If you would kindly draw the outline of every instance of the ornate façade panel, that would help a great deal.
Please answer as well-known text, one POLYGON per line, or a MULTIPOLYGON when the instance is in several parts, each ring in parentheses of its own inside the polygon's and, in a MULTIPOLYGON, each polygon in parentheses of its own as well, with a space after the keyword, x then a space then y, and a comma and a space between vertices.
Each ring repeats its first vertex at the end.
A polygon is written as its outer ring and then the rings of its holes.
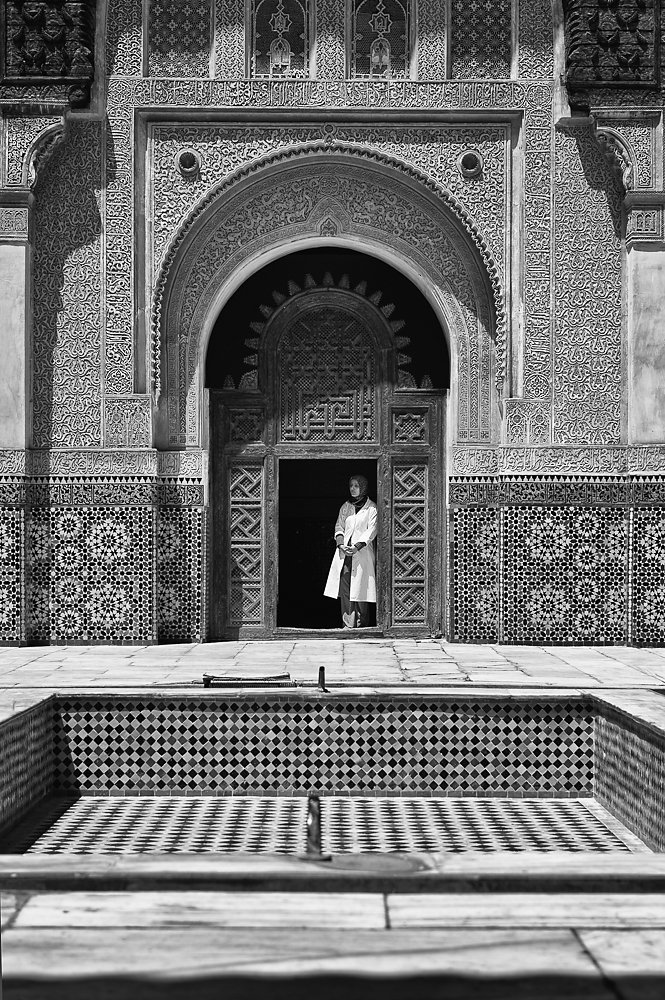
POLYGON ((302 181, 300 161, 291 162, 284 183, 277 184, 271 171, 249 190, 242 188, 234 202, 223 202, 224 213, 212 212, 196 237, 200 245, 175 272, 165 330, 179 332, 179 339, 187 344, 176 346, 172 332, 163 343, 162 384, 166 390, 165 408, 173 444, 190 439, 194 444, 198 433, 198 379, 194 373, 200 362, 199 333, 209 298, 221 285, 226 269, 237 267, 242 257, 258 245, 319 231, 319 225, 329 227, 332 212, 338 232, 356 232, 366 240, 393 245, 401 256, 417 260, 414 266, 425 269, 439 288, 450 334, 459 344, 459 434, 490 441, 494 426, 493 349, 488 332, 489 304, 475 252, 450 220, 437 215, 441 209, 402 190, 400 181, 380 171, 380 184, 368 180, 377 163, 361 171, 352 157, 310 164, 304 159, 307 182, 302 181), (191 373, 185 383, 190 387, 185 399, 178 371, 184 357, 191 373), (427 246, 427 259, 420 251, 427 246))
POLYGON ((23 493, 21 481, 7 482, 4 478, 0 485, 0 494, 2 498, 0 505, 0 645, 17 645, 25 640, 25 625, 24 610, 25 606, 24 577, 25 555, 24 551, 25 523, 25 513, 21 495, 9 496, 9 490, 13 493, 23 493), (20 502, 15 504, 8 503, 13 499, 20 502))
POLYGON ((316 7, 316 57, 315 66, 317 78, 331 80, 344 78, 346 74, 346 45, 345 4, 337 0, 317 0, 316 7))
POLYGON ((350 77, 399 78, 408 78, 410 73, 412 18, 412 0, 349 0, 348 6, 349 26, 349 73, 350 77))
POLYGON ((104 343, 104 389, 106 393, 116 395, 131 395, 134 391, 134 254, 135 243, 134 222, 134 119, 132 106, 122 99, 122 91, 115 91, 115 99, 109 98, 104 136, 105 144, 104 258, 105 262, 104 343))
POLYGON ((418 0, 418 63, 417 67, 419 79, 443 80, 448 74, 448 34, 450 29, 448 17, 448 5, 442 3, 438 0, 418 0))
POLYGON ((114 0, 107 7, 105 36, 106 42, 106 71, 109 76, 128 76, 141 77, 143 73, 143 0, 114 0))
POLYGON ((229 80, 242 79, 245 75, 246 50, 245 45, 245 0, 215 0, 214 63, 215 76, 229 80))
POLYGON ((183 497, 180 488, 175 496, 163 497, 173 503, 170 507, 164 503, 159 506, 157 521, 157 633, 159 642, 188 642, 205 641, 205 586, 206 576, 205 553, 205 536, 206 514, 204 507, 188 506, 172 502, 183 497))
POLYGON ((523 198, 524 202, 522 303, 524 320, 523 375, 522 393, 527 399, 550 399, 552 388, 552 275, 553 239, 552 208, 553 166, 551 150, 552 138, 552 120, 548 87, 542 86, 531 90, 524 118, 522 139, 524 160, 523 198))
MULTIPOLYGON (((156 274, 171 239, 193 206, 207 195, 213 186, 258 158, 285 148, 318 141, 350 143, 370 152, 376 150, 412 165, 443 186, 462 203, 480 230, 495 260, 504 268, 507 213, 507 179, 510 130, 508 125, 431 126, 427 127, 400 126, 372 127, 340 125, 280 127, 172 124, 151 126, 152 175, 150 216, 153 220, 152 237, 152 274, 156 274), (482 158, 483 167, 480 176, 468 178, 463 175, 458 162, 461 154, 471 148, 482 158), (194 177, 183 176, 177 165, 177 156, 184 149, 194 149, 200 157, 200 168, 194 177)), ((536 94, 536 100, 548 99, 548 91, 536 94)))
POLYGON ((555 442, 561 444, 607 445, 620 442, 621 436, 622 363, 621 306, 621 195, 617 184, 588 127, 556 130, 556 160, 555 223, 556 227, 555 278, 554 433, 555 442))
POLYGON ((311 0, 249 0, 249 31, 249 75, 254 77, 283 78, 308 78, 310 69, 310 31, 312 15, 311 0))
POLYGON ((426 462, 406 465, 395 464, 392 471, 392 622, 393 626, 410 625, 426 625, 428 621, 428 534, 429 470, 426 462))
POLYGON ((210 73, 212 38, 213 0, 149 0, 148 19, 148 71, 150 76, 163 77, 207 77, 210 73))
POLYGON ((456 78, 509 78, 511 74, 512 36, 512 0, 451 0, 451 75, 456 78))
POLYGON ((101 445, 101 312, 102 290, 101 259, 101 124, 93 121, 70 122, 66 140, 56 150, 41 174, 35 191, 36 207, 34 257, 33 388, 33 440, 37 447, 93 447, 101 445))
POLYGON ((642 0, 638 2, 608 3, 603 0, 564 0, 563 5, 565 31, 566 83, 572 89, 615 86, 623 88, 655 86, 659 81, 660 0, 642 0))
POLYGON ((63 644, 80 643, 149 643, 155 641, 155 590, 154 509, 151 504, 140 506, 89 506, 80 501, 74 506, 51 504, 39 505, 39 495, 35 495, 28 519, 27 547, 28 603, 27 630, 30 642, 63 644))
POLYGON ((510 505, 503 510, 503 561, 502 640, 511 643, 621 643, 626 641, 627 598, 628 513, 627 508, 581 504, 574 506, 510 505))
POLYGON ((499 617, 499 509, 491 502, 493 498, 490 493, 487 504, 480 507, 451 505, 461 497, 450 496, 449 528, 450 548, 450 577, 449 581, 451 612, 450 639, 456 642, 494 642, 498 641, 499 617))
POLYGON ((553 29, 551 0, 519 0, 518 31, 518 76, 523 79, 551 79, 554 73, 553 60, 553 29))

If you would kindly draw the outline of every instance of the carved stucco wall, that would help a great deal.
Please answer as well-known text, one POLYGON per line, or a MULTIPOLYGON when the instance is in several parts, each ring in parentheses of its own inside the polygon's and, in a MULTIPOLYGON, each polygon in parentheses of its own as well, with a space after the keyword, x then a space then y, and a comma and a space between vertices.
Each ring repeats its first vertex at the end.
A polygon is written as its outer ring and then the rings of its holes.
MULTIPOLYGON (((199 442, 200 402, 201 335, 220 290, 240 265, 275 246, 324 233, 351 240, 359 247, 384 248, 425 274, 438 291, 458 364, 456 433, 461 440, 491 441, 498 431, 493 383, 492 286, 482 266, 493 260, 463 214, 456 214, 454 200, 447 203, 387 162, 333 145, 316 146, 286 158, 275 157, 241 183, 229 186, 200 211, 168 252, 157 287, 155 348, 162 372, 161 387, 170 447, 199 442)), ((500 284, 496 283, 497 307, 502 308, 500 284)))

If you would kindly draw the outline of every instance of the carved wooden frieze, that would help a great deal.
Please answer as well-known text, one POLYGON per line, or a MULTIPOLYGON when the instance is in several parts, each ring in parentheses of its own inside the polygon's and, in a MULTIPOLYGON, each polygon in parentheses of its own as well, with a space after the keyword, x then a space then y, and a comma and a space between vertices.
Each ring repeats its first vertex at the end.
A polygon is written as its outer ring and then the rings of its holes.
POLYGON ((568 86, 575 89, 602 86, 641 87, 658 85, 659 0, 563 0, 566 42, 566 78, 568 86))
POLYGON ((69 85, 68 96, 73 107, 88 104, 94 68, 95 0, 6 0, 2 6, 2 79, 4 83, 31 84, 52 84, 55 80, 69 85))

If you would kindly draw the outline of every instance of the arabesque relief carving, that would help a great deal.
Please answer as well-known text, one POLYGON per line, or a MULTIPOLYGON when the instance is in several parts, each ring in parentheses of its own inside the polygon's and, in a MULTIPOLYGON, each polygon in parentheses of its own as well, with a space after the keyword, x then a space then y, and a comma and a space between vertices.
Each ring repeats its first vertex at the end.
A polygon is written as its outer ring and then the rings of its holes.
POLYGON ((492 259, 463 213, 448 209, 437 188, 429 192, 373 158, 356 163, 357 154, 316 147, 307 154, 274 162, 271 170, 250 173, 248 183, 220 191, 194 225, 186 228, 167 256, 154 306, 156 360, 161 362, 162 409, 168 414, 169 443, 195 443, 198 432, 200 332, 215 295, 231 271, 272 244, 318 232, 316 209, 321 198, 337 200, 351 221, 345 237, 384 246, 428 272, 439 292, 449 334, 455 342, 459 360, 458 433, 462 439, 491 440, 495 421, 492 309, 496 310, 501 328, 502 293, 497 279, 491 282, 482 262, 492 259), (179 243, 188 251, 183 258, 179 243))

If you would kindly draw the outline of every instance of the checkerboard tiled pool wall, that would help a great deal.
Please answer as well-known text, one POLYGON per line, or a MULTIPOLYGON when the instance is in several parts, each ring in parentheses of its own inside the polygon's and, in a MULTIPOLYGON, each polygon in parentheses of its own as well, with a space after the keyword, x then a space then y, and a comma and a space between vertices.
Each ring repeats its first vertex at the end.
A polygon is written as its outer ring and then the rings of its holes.
POLYGON ((152 797, 207 799, 301 796, 314 789, 327 796, 409 799, 415 796, 457 799, 593 799, 652 849, 665 851, 665 737, 655 729, 590 698, 513 696, 508 699, 391 696, 387 698, 274 693, 233 698, 214 695, 174 698, 119 695, 52 697, 0 724, 0 828, 7 829, 40 800, 53 796, 152 797))
POLYGON ((595 791, 597 800, 655 851, 665 851, 665 736, 656 734, 638 722, 609 709, 595 718, 595 791))
POLYGON ((54 779, 54 704, 52 699, 48 698, 39 704, 14 716, 0 724, 0 829, 10 824, 31 806, 52 791, 54 779))
POLYGON ((143 791, 149 794, 179 789, 201 794, 292 794, 313 789, 353 793, 525 796, 576 796, 593 794, 593 716, 589 704, 566 701, 447 701, 412 699, 371 700, 339 697, 322 700, 288 699, 153 701, 138 698, 111 698, 60 701, 55 738, 55 788, 64 792, 93 790, 106 794, 143 791))

